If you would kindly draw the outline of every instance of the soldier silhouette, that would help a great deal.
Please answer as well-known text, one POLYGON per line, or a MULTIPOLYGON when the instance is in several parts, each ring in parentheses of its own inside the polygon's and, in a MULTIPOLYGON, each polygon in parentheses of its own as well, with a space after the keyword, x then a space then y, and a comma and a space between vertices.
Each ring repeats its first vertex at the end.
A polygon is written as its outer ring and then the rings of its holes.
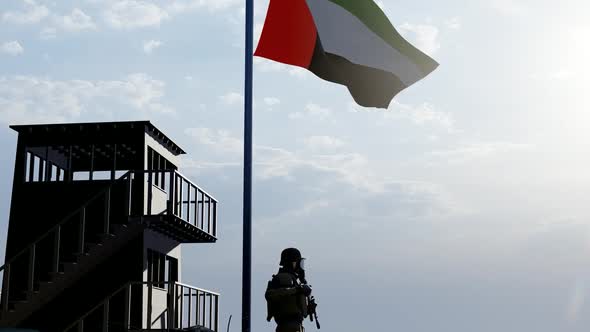
POLYGON ((268 283, 265 295, 267 302, 267 321, 270 322, 273 316, 277 325, 276 332, 304 332, 303 321, 308 315, 308 298, 312 291, 305 278, 304 264, 305 260, 298 249, 294 248, 287 248, 281 252, 280 268, 268 283))

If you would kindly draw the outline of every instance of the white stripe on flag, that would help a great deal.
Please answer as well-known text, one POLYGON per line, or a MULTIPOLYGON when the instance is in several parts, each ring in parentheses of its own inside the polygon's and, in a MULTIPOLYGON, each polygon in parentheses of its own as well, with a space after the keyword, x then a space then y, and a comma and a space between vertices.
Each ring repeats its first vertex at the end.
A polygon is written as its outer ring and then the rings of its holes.
POLYGON ((383 70, 395 75, 408 87, 425 76, 410 59, 393 48, 365 25, 362 21, 342 7, 328 0, 306 0, 312 13, 322 45, 325 51, 342 57, 356 64, 383 70))

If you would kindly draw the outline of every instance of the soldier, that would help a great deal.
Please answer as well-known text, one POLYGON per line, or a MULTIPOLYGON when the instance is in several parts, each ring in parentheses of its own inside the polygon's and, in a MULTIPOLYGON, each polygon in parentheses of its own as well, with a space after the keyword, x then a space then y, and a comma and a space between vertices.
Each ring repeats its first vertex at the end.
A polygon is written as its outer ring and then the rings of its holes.
POLYGON ((280 263, 281 267, 276 275, 269 281, 265 295, 267 302, 267 321, 270 322, 273 316, 277 325, 276 332, 305 332, 302 323, 308 313, 308 298, 311 293, 311 288, 305 279, 304 261, 299 250, 295 248, 288 248, 282 251, 280 263))

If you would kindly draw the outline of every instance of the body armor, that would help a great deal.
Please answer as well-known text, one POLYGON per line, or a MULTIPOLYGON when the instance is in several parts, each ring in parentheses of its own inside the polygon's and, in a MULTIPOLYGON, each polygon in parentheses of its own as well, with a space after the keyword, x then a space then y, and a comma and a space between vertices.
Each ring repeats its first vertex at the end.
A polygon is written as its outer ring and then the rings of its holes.
POLYGON ((308 314, 307 309, 308 305, 306 296, 298 290, 300 283, 296 275, 285 271, 279 271, 279 273, 273 276, 272 280, 268 282, 268 286, 265 295, 267 302, 267 307, 268 311, 267 318, 268 322, 273 316, 278 325, 293 322, 301 323, 308 314))

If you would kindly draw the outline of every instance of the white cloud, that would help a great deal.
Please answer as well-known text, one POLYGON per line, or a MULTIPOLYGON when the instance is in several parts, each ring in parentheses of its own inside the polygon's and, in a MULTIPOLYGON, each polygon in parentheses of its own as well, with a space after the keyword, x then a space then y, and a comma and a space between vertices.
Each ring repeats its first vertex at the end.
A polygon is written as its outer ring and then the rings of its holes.
POLYGON ((445 20, 444 24, 448 27, 447 28, 455 30, 461 29, 462 25, 460 18, 456 17, 455 17, 445 20))
POLYGON ((256 70, 263 72, 276 72, 283 71, 287 70, 288 67, 289 66, 278 62, 272 61, 265 58, 258 57, 254 57, 253 63, 256 70))
POLYGON ((345 144, 343 141, 337 138, 329 136, 312 136, 305 139, 304 142, 307 148, 311 150, 329 150, 341 147, 345 144))
POLYGON ((243 149, 243 144, 241 140, 232 136, 230 132, 226 130, 216 130, 208 128, 199 128, 187 128, 184 133, 193 138, 198 144, 210 147, 217 152, 229 153, 230 157, 241 154, 243 149))
POLYGON ((168 4, 167 10, 172 13, 182 13, 191 10, 206 9, 210 11, 216 11, 228 9, 242 4, 243 2, 240 0, 174 0, 169 6, 168 4))
POLYGON ((54 27, 46 27, 42 29, 40 34, 40 38, 46 40, 56 38, 57 34, 57 29, 54 27))
POLYGON ((526 13, 527 9, 520 1, 516 0, 491 0, 488 5, 493 9, 504 15, 508 15, 510 16, 517 15, 521 15, 526 13))
POLYGON ((417 106, 402 104, 394 100, 392 104, 393 105, 391 109, 383 113, 384 119, 406 119, 418 125, 433 124, 440 126, 450 132, 454 132, 454 120, 451 114, 445 112, 437 111, 434 106, 428 103, 424 103, 417 106))
POLYGON ((49 16, 50 12, 46 6, 37 4, 34 0, 25 0, 24 2, 26 7, 24 11, 9 11, 5 12, 2 16, 2 20, 10 23, 21 24, 32 24, 37 23, 49 16))
POLYGON ((412 40, 416 47, 426 53, 430 55, 434 55, 440 48, 440 43, 438 39, 439 35, 439 30, 436 26, 428 24, 411 24, 406 22, 400 26, 400 33, 412 40))
POLYGON ((178 15, 184 14, 191 11, 206 10, 213 12, 229 9, 242 4, 241 0, 180 0, 157 2, 156 3, 143 0, 112 0, 107 1, 108 5, 103 14, 106 23, 113 28, 120 29, 128 29, 155 26, 160 26, 163 21, 170 19, 178 15))
POLYGON ((285 72, 294 77, 298 78, 303 79, 307 78, 310 74, 308 70, 297 66, 293 66, 274 61, 264 58, 259 57, 255 57, 253 62, 254 64, 254 69, 258 71, 267 73, 270 72, 285 72))
POLYGON ((552 72, 542 73, 535 73, 531 74, 531 78, 534 80, 545 81, 562 81, 570 79, 576 76, 576 75, 573 71, 563 68, 565 69, 559 69, 552 72))
POLYGON ((289 119, 294 119, 292 120, 298 119, 302 119, 304 116, 305 115, 301 112, 292 112, 294 113, 290 113, 288 116, 289 119))
POLYGON ((152 3, 139 0, 123 0, 112 3, 104 12, 104 19, 109 26, 116 29, 129 29, 153 26, 159 26, 162 22, 170 17, 168 13, 162 8, 152 3))
POLYGON ((219 98, 223 104, 228 105, 232 105, 243 104, 244 100, 244 98, 242 94, 235 92, 230 92, 226 94, 219 97, 219 98))
POLYGON ((104 117, 119 117, 129 111, 151 114, 168 114, 174 112, 170 108, 162 105, 161 100, 164 95, 164 83, 142 73, 128 75, 123 80, 100 81, 78 80, 53 80, 45 77, 25 76, 0 77, 0 121, 10 123, 24 123, 61 121, 74 121, 87 114, 100 115, 104 117))
POLYGON ((143 43, 143 49, 146 54, 151 54, 155 49, 159 48, 162 44, 162 42, 158 40, 150 40, 143 43))
MULTIPOLYGON (((256 145, 252 148, 254 152, 255 176, 260 179, 284 178, 290 180, 296 171, 303 168, 312 169, 316 171, 334 174, 339 182, 348 183, 359 189, 377 192, 385 190, 386 182, 372 174, 366 157, 357 153, 347 153, 323 155, 310 154, 309 151, 290 151, 282 148, 260 145, 256 145)), ((230 131, 205 128, 189 128, 184 132, 194 139, 197 144, 201 145, 202 160, 214 168, 229 166, 233 167, 240 164, 243 151, 242 140, 231 135, 230 131), (214 158, 217 160, 207 160, 207 158, 214 158)), ((339 144, 335 139, 332 144, 339 144)), ((205 168, 201 164, 198 168, 205 168)))
POLYGON ((450 164, 458 164, 468 162, 479 159, 491 157, 500 153, 505 153, 515 151, 520 151, 529 150, 534 147, 529 144, 505 142, 479 142, 475 143, 465 144, 456 148, 445 150, 433 151, 428 154, 434 161, 438 163, 440 162, 450 164))
POLYGON ((16 56, 23 53, 24 49, 18 41, 8 41, 10 42, 6 42, 1 45, 0 46, 0 53, 7 54, 7 55, 16 56))
MULTIPOLYGON (((261 181, 283 180, 295 183, 291 191, 301 190, 306 187, 316 193, 331 192, 336 188, 342 193, 332 201, 323 199, 320 205, 308 205, 310 200, 303 200, 303 210, 298 206, 299 212, 325 208, 333 204, 352 204, 361 210, 351 213, 369 217, 364 211, 370 211, 370 215, 382 215, 390 220, 394 212, 389 213, 389 207, 382 211, 375 211, 374 205, 391 206, 392 200, 407 207, 403 213, 412 214, 444 216, 459 210, 458 205, 450 195, 441 187, 431 183, 392 179, 390 169, 387 168, 386 174, 375 172, 374 164, 364 155, 352 152, 332 153, 326 152, 318 155, 312 148, 293 152, 284 148, 264 145, 255 145, 253 148, 254 176, 261 181), (350 198, 351 202, 341 203, 350 198), (309 184, 302 184, 308 181, 314 182, 309 184), (304 177, 306 181, 298 181, 304 177)), ((198 144, 199 160, 183 163, 183 167, 196 170, 201 173, 209 171, 227 173, 221 169, 241 167, 242 163, 242 140, 230 135, 229 131, 204 128, 193 128, 185 131, 198 144)), ((310 143, 319 142, 326 148, 343 145, 342 141, 333 137, 318 137, 307 139, 310 143)), ((309 199, 317 201, 313 194, 309 199)), ((345 211, 351 211, 348 205, 345 211)))
POLYGON ((72 10, 71 15, 60 16, 56 16, 54 19, 57 26, 66 31, 76 32, 86 30, 92 30, 96 29, 96 25, 91 17, 83 12, 81 9, 76 8, 72 10))
POLYGON ((291 119, 300 119, 306 117, 313 117, 322 120, 329 118, 332 114, 332 110, 325 108, 313 103, 308 103, 305 107, 304 112, 297 112, 291 113, 287 116, 291 119))
POLYGON ((290 66, 289 71, 288 69, 288 74, 295 77, 302 79, 304 79, 308 77, 309 74, 310 76, 310 71, 301 67, 295 66, 290 66))
POLYGON ((305 110, 309 115, 320 118, 320 119, 324 119, 332 115, 332 110, 328 109, 329 108, 324 108, 316 104, 314 104, 310 103, 305 106, 305 110))
POLYGON ((265 104, 272 107, 272 106, 279 105, 281 101, 277 98, 275 97, 266 97, 263 99, 265 104))

